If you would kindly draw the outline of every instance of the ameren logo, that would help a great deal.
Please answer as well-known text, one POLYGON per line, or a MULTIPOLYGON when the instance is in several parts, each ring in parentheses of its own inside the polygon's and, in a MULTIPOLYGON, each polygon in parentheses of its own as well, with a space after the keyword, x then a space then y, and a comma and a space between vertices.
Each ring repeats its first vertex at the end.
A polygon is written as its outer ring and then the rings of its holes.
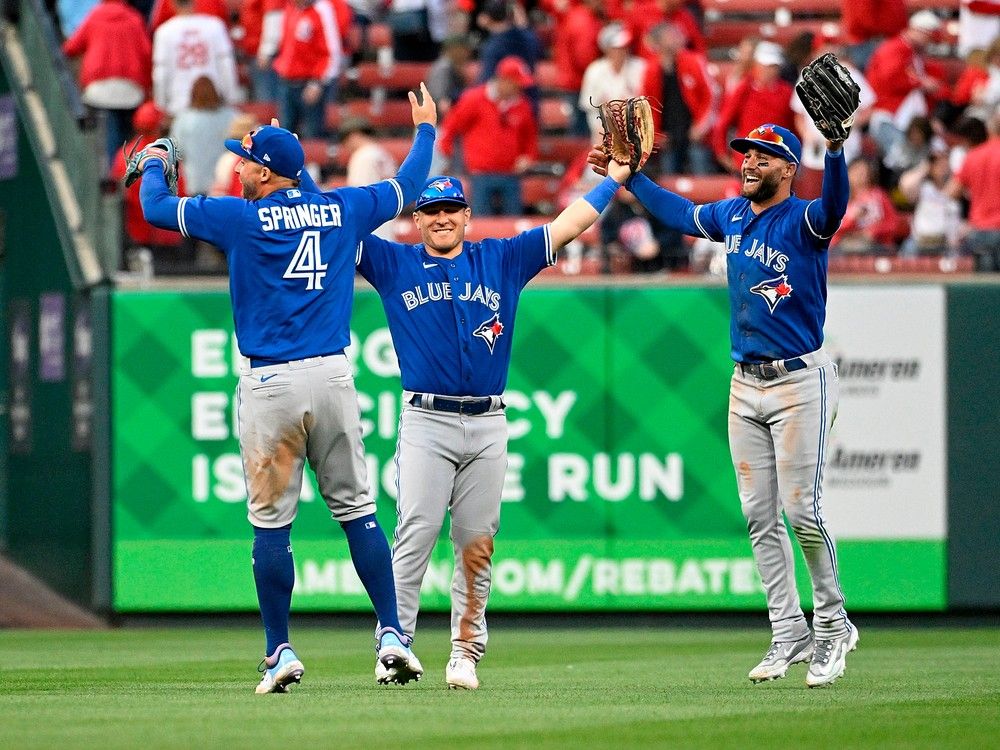
MULTIPOLYGON (((544 461, 548 501, 557 503, 596 500, 619 502, 635 498, 646 503, 664 499, 676 503, 684 498, 684 460, 680 453, 626 452, 589 454, 549 450, 559 447, 571 431, 571 415, 578 401, 576 391, 506 391, 505 396, 510 447, 502 497, 504 502, 522 502, 527 494, 522 478, 529 456, 518 451, 516 442, 534 433, 534 444, 539 447, 529 458, 544 461)), ((237 410, 233 388, 227 381, 226 388, 191 393, 191 438, 206 449, 192 457, 192 497, 197 503, 213 500, 229 503, 245 502, 246 492, 242 462, 235 445, 237 438, 237 410), (208 448, 228 441, 232 448, 225 452, 208 448)), ((394 443, 402 399, 398 381, 398 366, 388 329, 378 329, 359 342, 353 335, 348 355, 375 376, 392 380, 387 389, 376 393, 358 391, 364 438, 375 436, 394 443)), ((192 332, 192 375, 196 378, 221 379, 239 373, 239 358, 234 339, 226 331, 217 329, 192 332)), ((369 453, 366 457, 374 497, 377 501, 381 493, 396 498, 395 464, 392 455, 381 457, 369 453)), ((301 500, 309 502, 319 498, 308 471, 302 487, 301 500)))
POLYGON ((838 368, 840 379, 846 381, 860 381, 879 382, 887 380, 914 380, 919 377, 921 370, 921 361, 915 358, 911 359, 855 359, 843 357, 838 357, 834 360, 838 368))
POLYGON ((922 455, 919 450, 849 450, 839 446, 833 448, 829 454, 827 465, 827 480, 831 486, 862 486, 869 487, 888 486, 893 476, 917 473, 921 469, 922 455))
MULTIPOLYGON (((571 603, 597 597, 617 597, 625 599, 646 596, 727 597, 759 597, 763 589, 752 558, 637 558, 615 559, 584 555, 574 561, 506 558, 494 561, 491 594, 510 597, 533 596, 571 603)), ((296 563, 295 596, 364 595, 364 589, 350 560, 308 559, 296 563)), ((454 568, 448 560, 430 562, 422 584, 422 594, 450 596, 454 568)))

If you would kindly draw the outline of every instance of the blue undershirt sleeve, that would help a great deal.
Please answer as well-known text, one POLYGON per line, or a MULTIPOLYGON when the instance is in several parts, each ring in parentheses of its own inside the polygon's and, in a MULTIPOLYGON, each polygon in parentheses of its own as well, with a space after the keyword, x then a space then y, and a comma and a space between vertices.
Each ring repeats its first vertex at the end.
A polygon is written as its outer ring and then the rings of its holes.
POLYGON ((836 232, 846 211, 850 196, 850 189, 846 161, 842 150, 826 153, 821 197, 808 204, 805 213, 805 220, 809 233, 818 240, 827 240, 836 232))
POLYGON ((722 241, 724 237, 719 230, 714 217, 714 204, 696 205, 691 201, 660 186, 641 173, 637 173, 626 182, 626 186, 652 215, 669 228, 694 237, 703 237, 715 241, 722 241))

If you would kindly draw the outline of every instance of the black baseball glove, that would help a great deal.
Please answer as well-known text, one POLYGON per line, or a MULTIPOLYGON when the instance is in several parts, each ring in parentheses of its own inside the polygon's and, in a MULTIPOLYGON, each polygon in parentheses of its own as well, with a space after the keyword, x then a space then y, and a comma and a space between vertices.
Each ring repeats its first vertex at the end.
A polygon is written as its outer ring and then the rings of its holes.
POLYGON ((860 105, 860 88, 848 71, 833 54, 827 53, 816 59, 802 70, 800 82, 796 84, 796 92, 804 107, 819 131, 830 141, 841 142, 847 139, 854 121, 854 117, 860 105))
POLYGON ((126 188, 140 178, 146 165, 150 159, 156 159, 162 162, 166 181, 171 194, 177 195, 178 170, 177 166, 180 158, 174 142, 169 138, 159 138, 140 150, 136 150, 138 139, 129 152, 124 151, 126 160, 126 170, 123 180, 126 188))

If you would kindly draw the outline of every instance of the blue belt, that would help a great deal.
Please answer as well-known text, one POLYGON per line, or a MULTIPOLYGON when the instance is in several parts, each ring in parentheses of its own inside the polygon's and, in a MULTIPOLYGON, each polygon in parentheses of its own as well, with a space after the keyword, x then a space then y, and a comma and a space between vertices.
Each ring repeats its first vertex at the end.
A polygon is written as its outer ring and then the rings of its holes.
POLYGON ((344 350, 342 349, 337 351, 326 354, 317 355, 289 360, 285 359, 281 360, 257 357, 250 357, 249 359, 251 368, 255 368, 278 365, 284 365, 291 361, 300 361, 303 359, 310 359, 328 356, 332 356, 344 354, 344 350))
MULTIPOLYGON (((749 363, 740 363, 739 366, 744 375, 752 375, 761 379, 768 380, 773 380, 785 374, 778 367, 776 363, 761 363, 757 364, 749 363)), ((795 357, 783 361, 785 371, 789 373, 807 368, 807 364, 801 357, 795 357)))
POLYGON ((432 400, 424 394, 413 394, 409 402, 414 407, 459 414, 480 415, 490 411, 493 406, 493 397, 484 397, 469 399, 457 399, 434 395, 432 400))

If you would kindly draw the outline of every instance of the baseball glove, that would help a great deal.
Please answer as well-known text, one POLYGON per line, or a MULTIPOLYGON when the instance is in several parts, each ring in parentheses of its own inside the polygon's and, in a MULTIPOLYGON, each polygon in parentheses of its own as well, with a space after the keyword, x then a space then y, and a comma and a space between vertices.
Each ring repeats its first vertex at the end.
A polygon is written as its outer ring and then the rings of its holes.
POLYGON ((652 110, 649 100, 645 97, 632 97, 634 98, 612 100, 600 105, 594 105, 597 109, 604 133, 601 148, 606 156, 622 164, 628 164, 634 173, 642 168, 651 153, 654 140, 654 128, 652 110))
POLYGON ((125 187, 129 187, 140 178, 146 165, 150 159, 157 159, 163 163, 164 175, 169 189, 172 194, 177 195, 178 170, 177 166, 180 157, 174 142, 169 138, 159 138, 137 152, 138 139, 127 153, 122 147, 126 160, 126 171, 123 179, 125 187))
POLYGON ((839 142, 847 139, 854 121, 854 117, 860 105, 860 88, 848 71, 833 54, 827 53, 816 59, 802 70, 800 82, 796 84, 796 92, 805 109, 822 135, 829 140, 839 142))

